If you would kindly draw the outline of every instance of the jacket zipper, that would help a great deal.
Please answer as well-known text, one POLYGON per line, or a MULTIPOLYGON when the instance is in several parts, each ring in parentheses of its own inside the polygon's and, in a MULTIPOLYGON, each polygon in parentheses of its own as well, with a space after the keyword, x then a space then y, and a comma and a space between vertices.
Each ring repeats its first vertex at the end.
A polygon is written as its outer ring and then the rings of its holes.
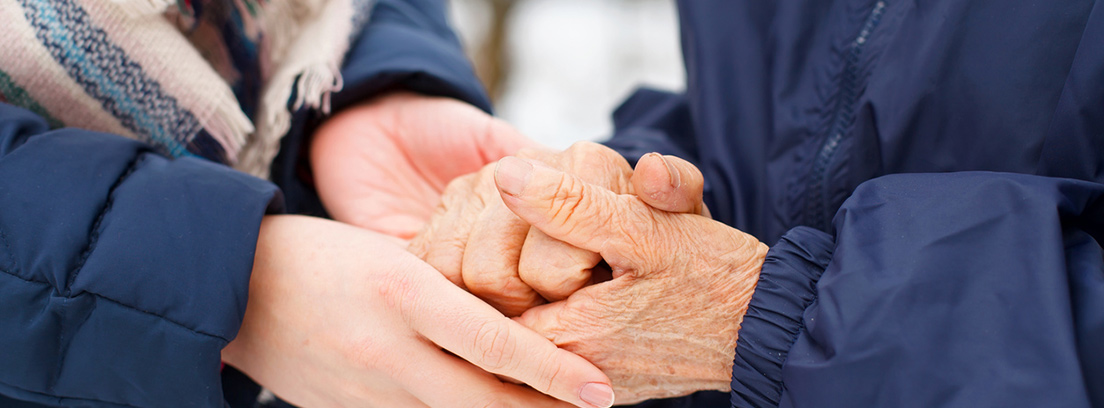
POLYGON ((821 146, 813 164, 806 190, 809 195, 806 208, 806 222, 812 227, 824 231, 828 230, 832 214, 825 214, 830 200, 827 172, 830 164, 835 156, 848 128, 854 123, 856 104, 860 91, 865 84, 860 83, 860 58, 870 37, 881 21, 886 7, 886 1, 877 1, 859 33, 850 45, 850 50, 846 59, 834 116, 829 127, 830 131, 821 146))

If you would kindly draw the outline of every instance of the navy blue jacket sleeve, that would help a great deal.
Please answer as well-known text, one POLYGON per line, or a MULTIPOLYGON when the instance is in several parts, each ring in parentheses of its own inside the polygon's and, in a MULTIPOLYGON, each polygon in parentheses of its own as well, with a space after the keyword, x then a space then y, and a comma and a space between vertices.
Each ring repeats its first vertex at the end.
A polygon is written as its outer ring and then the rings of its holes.
MULTIPOLYGON (((459 41, 448 24, 445 0, 380 0, 375 3, 369 22, 355 38, 345 58, 341 72, 344 83, 343 89, 331 96, 333 112, 365 101, 386 91, 401 89, 428 95, 450 97, 467 102, 487 112, 491 112, 491 103, 462 49, 459 41)), ((308 157, 310 136, 318 123, 325 119, 306 109, 296 114, 291 131, 282 139, 280 152, 271 166, 271 178, 285 192, 289 212, 322 216, 326 215, 312 185, 308 157)))
POLYGON ((430 95, 451 97, 468 102, 487 112, 491 111, 490 101, 462 49, 460 42, 448 24, 446 2, 442 0, 379 0, 374 7, 369 22, 353 43, 345 58, 342 74, 346 86, 332 97, 334 111, 358 103, 389 89, 399 88, 430 95))
POLYGON ((863 183, 836 214, 833 235, 802 227, 790 231, 769 253, 748 312, 742 324, 733 371, 732 402, 735 407, 1097 407, 1104 406, 1104 258, 1099 242, 1104 242, 1104 185, 1075 180, 1013 174, 968 172, 885 176, 863 183))
MULTIPOLYGON (((709 154, 700 152, 691 112, 690 102, 686 93, 675 93, 643 87, 638 89, 615 110, 612 117, 615 130, 612 136, 604 144, 622 155, 633 167, 644 154, 652 152, 680 157, 701 168, 702 164, 700 154, 709 154)), ((715 182, 723 183, 729 180, 712 180, 706 177, 703 192, 703 202, 715 212, 725 209, 716 199, 715 190, 715 182)))
POLYGON ((154 153, 147 145, 117 136, 72 129, 50 130, 42 119, 25 110, 0 103, 0 395, 47 405, 82 406, 223 406, 219 377, 221 349, 235 336, 243 317, 257 236, 262 216, 279 205, 278 190, 271 184, 220 165, 193 158, 169 160, 154 153))
POLYGON ((673 93, 647 88, 639 88, 613 112, 613 123, 616 131, 605 144, 619 153, 634 164, 643 155, 652 152, 677 156, 697 164, 697 150, 688 101, 684 93, 673 93))

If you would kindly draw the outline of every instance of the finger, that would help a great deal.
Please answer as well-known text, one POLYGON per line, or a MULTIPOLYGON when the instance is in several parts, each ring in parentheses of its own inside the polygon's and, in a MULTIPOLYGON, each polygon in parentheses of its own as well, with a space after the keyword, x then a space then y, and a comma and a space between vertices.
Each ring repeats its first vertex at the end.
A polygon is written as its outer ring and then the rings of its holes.
POLYGON ((479 177, 462 177, 451 182, 442 197, 442 201, 438 206, 425 229, 411 241, 406 249, 436 269, 456 285, 463 288, 462 263, 469 236, 474 225, 471 220, 478 216, 484 205, 480 197, 474 193, 479 182, 479 177))
POLYGON ((592 270, 601 260, 601 256, 595 252, 584 250, 553 238, 535 228, 531 228, 523 246, 518 264, 518 272, 521 280, 548 301, 556 301, 564 299, 590 282, 592 270))
POLYGON ((495 173, 495 180, 504 203, 518 216, 551 237, 583 249, 599 253, 610 265, 625 266, 631 262, 625 258, 632 255, 637 240, 644 239, 639 231, 651 231, 655 226, 652 209, 633 196, 618 194, 582 181, 576 176, 510 156, 499 161, 495 173))
MULTIPOLYGON (((552 301, 563 299, 591 281, 593 268, 601 261, 601 256, 593 251, 589 251, 550 237, 536 228, 531 228, 524 245, 519 265, 519 277, 546 299, 552 301)), ((569 172, 585 182, 619 193, 632 194, 633 188, 630 179, 633 173, 632 167, 619 153, 607 147, 591 142, 577 142, 562 153, 545 157, 523 157, 519 151, 518 157, 536 160, 553 168, 569 172)))
POLYGON ((612 310, 608 302, 612 299, 624 299, 623 291, 630 283, 623 281, 608 281, 587 286, 573 293, 565 300, 552 302, 534 307, 512 320, 554 341, 558 339, 561 333, 574 333, 577 327, 585 327, 599 331, 604 329, 598 326, 613 323, 601 316, 606 316, 610 313, 619 313, 612 310))
POLYGON ((510 124, 497 118, 491 117, 488 123, 488 129, 483 135, 484 138, 474 145, 480 149, 484 160, 483 163, 490 163, 508 155, 516 154, 523 149, 538 149, 545 148, 535 141, 525 136, 510 124))
POLYGON ((427 263, 437 270, 451 282, 459 287, 464 289, 464 284, 461 272, 461 266, 468 232, 465 223, 456 223, 435 219, 430 222, 441 226, 424 232, 413 239, 408 246, 407 250, 427 263))
POLYGON ((508 210, 499 198, 495 197, 494 201, 490 202, 475 224, 467 242, 461 270, 465 287, 472 293, 484 300, 507 316, 516 316, 533 306, 544 303, 543 298, 519 277, 518 268, 522 247, 530 226, 508 210))
POLYGON ((431 345, 418 342, 419 349, 406 352, 391 372, 396 373, 395 379, 411 394, 430 407, 468 407, 477 408, 493 406, 522 407, 550 407, 565 408, 571 405, 522 386, 504 383, 486 372, 460 359, 445 353, 431 345))
POLYGON ((582 407, 609 407, 613 400, 609 379, 597 368, 579 356, 558 348, 544 337, 508 319, 493 308, 470 294, 458 289, 436 275, 428 273, 423 293, 411 293, 405 296, 414 298, 403 312, 410 326, 432 342, 487 371, 521 380, 541 392, 582 407))
POLYGON ((666 156, 655 153, 650 153, 645 155, 639 160, 631 179, 635 191, 640 199, 654 208, 668 212, 702 214, 704 207, 702 199, 704 184, 704 179, 699 169, 691 163, 675 156, 666 156))
POLYGON ((460 103, 453 99, 404 94, 397 97, 408 99, 406 103, 385 103, 379 107, 395 118, 390 121, 383 121, 391 130, 391 136, 402 139, 396 145, 400 146, 399 157, 407 157, 410 165, 416 169, 416 173, 424 176, 439 193, 451 179, 476 171, 486 164, 521 148, 536 143, 526 138, 503 121, 494 118, 470 104, 460 103), (439 135, 452 135, 443 138, 439 135))

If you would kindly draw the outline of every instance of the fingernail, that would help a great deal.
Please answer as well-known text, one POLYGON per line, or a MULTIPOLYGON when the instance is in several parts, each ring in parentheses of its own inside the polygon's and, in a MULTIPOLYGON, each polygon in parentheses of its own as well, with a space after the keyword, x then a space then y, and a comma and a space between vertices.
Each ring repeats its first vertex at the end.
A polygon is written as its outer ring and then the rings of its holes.
POLYGON ((608 385, 600 383, 587 383, 582 388, 580 392, 580 398, 586 402, 597 407, 608 408, 612 406, 614 402, 614 394, 612 388, 608 385))
POLYGON ((515 196, 520 194, 529 181, 533 168, 532 164, 513 156, 508 156, 501 159, 496 166, 495 177, 496 183, 505 193, 515 196))
POLYGON ((663 161, 667 168, 667 181, 671 183, 671 186, 677 189, 682 183, 682 179, 680 175, 679 177, 679 172, 671 162, 666 159, 663 154, 655 153, 647 153, 650 154, 655 154, 659 161, 663 161))

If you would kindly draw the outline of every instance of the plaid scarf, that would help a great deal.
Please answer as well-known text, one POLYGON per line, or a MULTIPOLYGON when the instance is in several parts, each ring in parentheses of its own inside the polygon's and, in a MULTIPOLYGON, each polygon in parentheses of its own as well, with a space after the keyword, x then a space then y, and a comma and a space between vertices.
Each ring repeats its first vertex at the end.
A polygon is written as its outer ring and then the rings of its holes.
POLYGON ((278 151, 280 138, 289 130, 292 111, 305 107, 328 111, 328 95, 342 87, 339 66, 353 36, 366 23, 372 4, 367 0, 0 0, 0 77, 0 100, 35 111, 54 128, 68 126, 118 134, 146 142, 170 157, 197 156, 224 163, 260 177, 267 177, 269 164, 278 151))

